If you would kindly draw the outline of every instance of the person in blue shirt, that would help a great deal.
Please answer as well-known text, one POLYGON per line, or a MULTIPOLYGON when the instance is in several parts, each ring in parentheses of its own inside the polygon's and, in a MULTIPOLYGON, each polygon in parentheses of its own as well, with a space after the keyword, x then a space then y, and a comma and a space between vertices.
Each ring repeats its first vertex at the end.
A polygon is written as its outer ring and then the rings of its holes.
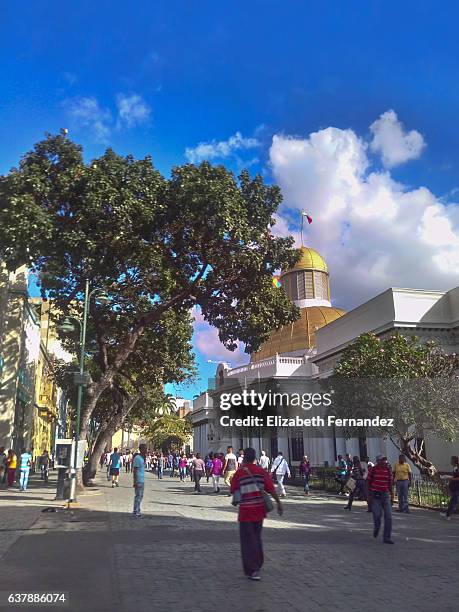
POLYGON ((139 444, 139 454, 136 454, 133 461, 133 486, 135 490, 133 513, 134 518, 141 518, 141 503, 144 495, 145 473, 145 461, 147 450, 146 444, 139 444))
POLYGON ((20 491, 26 491, 28 483, 29 478, 30 468, 32 464, 32 455, 24 448, 21 453, 20 460, 20 491))
POLYGON ((114 448, 114 452, 111 455, 109 465, 109 472, 111 476, 112 488, 119 486, 118 480, 120 471, 121 463, 121 456, 118 452, 118 448, 114 448))

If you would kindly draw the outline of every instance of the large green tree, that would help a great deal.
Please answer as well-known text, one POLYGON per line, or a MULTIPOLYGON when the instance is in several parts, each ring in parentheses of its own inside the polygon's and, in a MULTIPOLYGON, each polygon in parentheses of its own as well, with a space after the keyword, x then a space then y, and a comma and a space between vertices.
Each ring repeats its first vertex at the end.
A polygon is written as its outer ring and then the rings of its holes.
POLYGON ((136 161, 132 156, 121 157, 110 149, 101 157, 86 164, 80 147, 62 134, 47 137, 22 158, 18 167, 0 178, 0 257, 11 269, 23 264, 31 265, 40 276, 43 294, 54 300, 62 313, 81 312, 85 279, 89 280, 92 288, 107 291, 113 299, 111 305, 103 305, 92 299, 90 316, 94 330, 99 369, 88 385, 82 419, 82 435, 86 434, 95 406, 133 352, 143 334, 171 309, 182 314, 197 304, 208 322, 218 328, 220 339, 229 349, 235 349, 237 339, 245 343, 247 352, 256 350, 272 330, 299 316, 283 291, 274 288, 271 281, 274 270, 291 266, 298 259, 298 251, 292 249, 292 239, 274 237, 270 231, 281 199, 279 187, 266 185, 260 176, 251 179, 246 171, 237 178, 225 168, 205 163, 174 168, 168 180, 154 168, 150 157, 136 161))
MULTIPOLYGON (((334 391, 332 413, 345 418, 373 418, 377 416, 393 419, 393 427, 372 428, 372 435, 378 434, 388 436, 401 453, 405 454, 423 473, 434 475, 437 470, 428 457, 428 449, 413 443, 417 440, 422 440, 430 434, 446 440, 453 440, 459 432, 459 382, 458 377, 459 359, 456 354, 448 354, 432 341, 422 342, 416 337, 407 337, 398 333, 382 339, 371 332, 362 335, 344 350, 332 376, 325 384, 330 385, 334 391)), ((355 435, 355 429, 347 429, 348 435, 355 435)))
POLYGON ((193 431, 191 422, 186 419, 180 418, 174 414, 160 416, 145 424, 143 433, 146 438, 150 440, 155 450, 162 450, 165 452, 169 450, 178 451, 189 439, 193 431))

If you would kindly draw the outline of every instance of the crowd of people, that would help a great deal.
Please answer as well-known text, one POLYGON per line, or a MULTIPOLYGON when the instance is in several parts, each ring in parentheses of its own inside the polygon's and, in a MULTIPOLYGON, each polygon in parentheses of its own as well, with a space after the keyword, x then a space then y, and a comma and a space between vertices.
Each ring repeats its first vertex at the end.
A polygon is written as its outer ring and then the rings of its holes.
POLYGON ((54 456, 46 450, 34 459, 33 455, 33 451, 23 448, 18 455, 12 448, 6 451, 4 447, 0 447, 0 484, 10 488, 14 486, 18 482, 20 491, 27 491, 28 487, 30 473, 35 473, 38 469, 40 472, 40 478, 46 482, 48 481, 49 469, 53 467, 54 460, 54 456))

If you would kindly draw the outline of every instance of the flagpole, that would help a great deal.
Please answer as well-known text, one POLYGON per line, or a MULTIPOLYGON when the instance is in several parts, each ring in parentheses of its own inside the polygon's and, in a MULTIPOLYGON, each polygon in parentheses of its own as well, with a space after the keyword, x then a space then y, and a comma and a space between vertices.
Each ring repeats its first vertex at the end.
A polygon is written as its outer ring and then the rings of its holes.
POLYGON ((303 229, 304 219, 303 212, 300 213, 301 217, 301 245, 303 248, 304 244, 303 233, 303 229))

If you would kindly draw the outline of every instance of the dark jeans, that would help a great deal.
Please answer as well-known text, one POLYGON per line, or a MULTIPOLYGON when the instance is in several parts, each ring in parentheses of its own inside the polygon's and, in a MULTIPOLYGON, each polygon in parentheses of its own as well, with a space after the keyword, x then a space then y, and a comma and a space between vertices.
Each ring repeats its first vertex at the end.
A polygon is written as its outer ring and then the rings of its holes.
POLYGON ((184 481, 186 477, 186 469, 185 467, 181 467, 179 468, 180 480, 183 481, 184 481))
POLYGON ((459 490, 456 490, 451 493, 451 496, 447 510, 446 515, 449 516, 454 512, 459 500, 459 490))
POLYGON ((391 512, 391 498, 390 493, 385 491, 386 492, 371 492, 371 509, 373 514, 374 526, 375 530, 379 530, 381 525, 382 515, 384 513, 384 527, 383 540, 390 540, 391 536, 392 519, 391 512))
POLYGON ((257 522, 239 522, 240 541, 242 561, 244 572, 247 576, 251 575, 261 569, 264 560, 262 540, 261 537, 263 521, 257 522))
POLYGON ((194 470, 194 480, 195 484, 194 489, 196 491, 201 492, 200 481, 201 477, 203 476, 203 472, 202 471, 194 470))

